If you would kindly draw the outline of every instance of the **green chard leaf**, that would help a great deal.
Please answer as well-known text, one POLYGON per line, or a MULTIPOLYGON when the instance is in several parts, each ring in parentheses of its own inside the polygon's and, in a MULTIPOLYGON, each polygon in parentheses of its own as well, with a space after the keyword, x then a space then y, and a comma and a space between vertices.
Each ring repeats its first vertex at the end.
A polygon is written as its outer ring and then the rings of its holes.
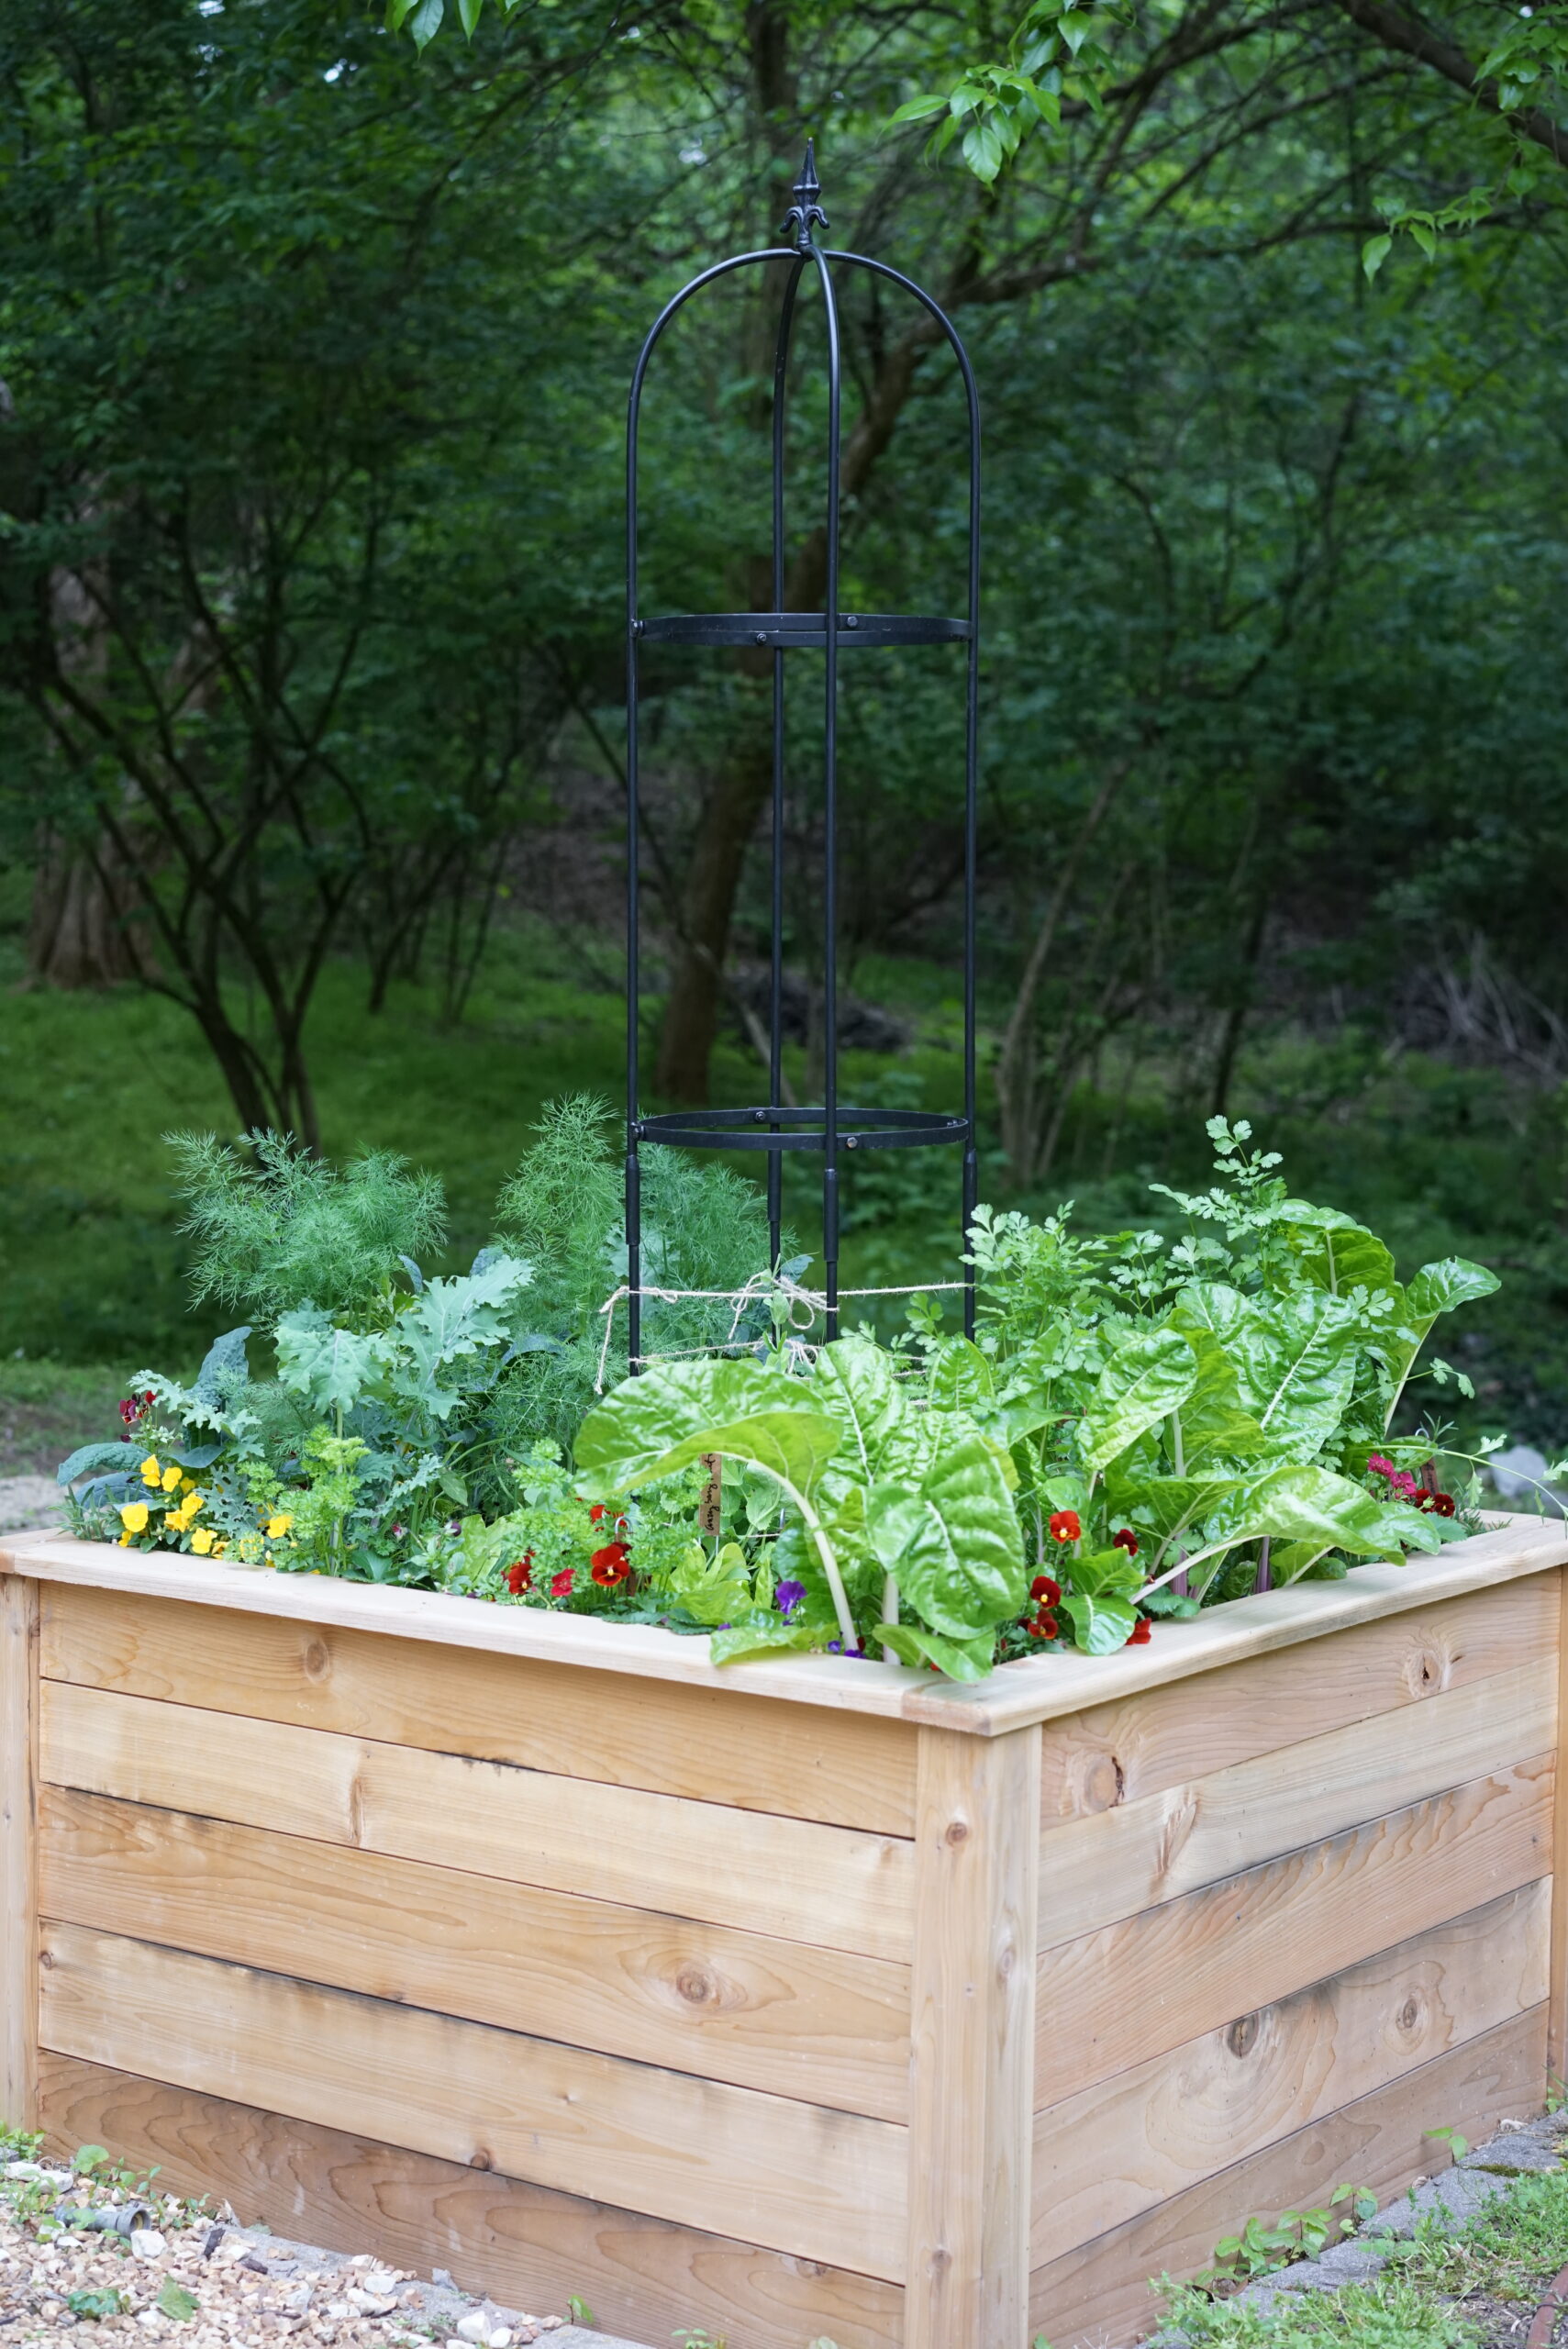
POLYGON ((1164 1329, 1137 1332, 1119 1345, 1103 1369, 1083 1421, 1081 1453, 1086 1468, 1100 1471, 1146 1431, 1184 1403, 1197 1382, 1198 1370, 1193 1349, 1179 1330, 1164 1329))
POLYGON ((607 1497, 669 1475, 711 1451, 745 1461, 780 1477, 807 1497, 843 1441, 840 1422, 810 1406, 810 1390, 802 1382, 749 1361, 662 1363, 624 1382, 587 1415, 577 1433, 575 1457, 581 1488, 591 1497, 607 1497))
POLYGON ((989 1631, 968 1641, 947 1639, 911 1624, 878 1625, 872 1636, 904 1664, 917 1670, 933 1663, 944 1675, 964 1683, 984 1679, 993 1668, 994 1637, 989 1631))
POLYGON ((951 1434, 937 1445, 917 1486, 895 1478, 873 1485, 867 1500, 867 1528, 877 1556, 885 1571, 895 1576, 904 1598, 935 1631, 951 1639, 969 1640, 1021 1610, 1026 1594, 1021 1532, 1001 1460, 993 1442, 955 1417, 947 1423, 951 1434))

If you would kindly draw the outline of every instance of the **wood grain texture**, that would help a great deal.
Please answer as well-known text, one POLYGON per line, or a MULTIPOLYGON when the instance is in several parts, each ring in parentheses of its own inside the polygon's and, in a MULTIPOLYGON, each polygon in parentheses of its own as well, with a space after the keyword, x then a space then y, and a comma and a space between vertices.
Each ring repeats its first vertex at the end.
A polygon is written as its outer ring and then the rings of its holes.
POLYGON ((46 1786, 39 1805, 39 1902, 47 1916, 404 2003, 884 2120, 907 2117, 909 1967, 576 1897, 46 1786))
POLYGON ((1542 2004, 1549 1979, 1551 1885, 1545 1879, 1367 1959, 1276 2004, 1257 2009, 1168 2054, 1149 2058, 1036 2117, 1030 2263, 1041 2266, 1342 2107, 1372 2094, 1396 2077, 1542 2004))
POLYGON ((1138 1800, 1058 1825, 1043 1835, 1040 1882, 1041 1949, 1077 1937, 1377 1816, 1548 1750, 1557 1736, 1556 1656, 1551 1646, 1500 1673, 1409 1707, 1296 1742, 1138 1800))
POLYGON ((710 1664, 704 1643, 650 1627, 610 1623, 539 1609, 482 1607, 465 1598, 242 1569, 169 1553, 141 1553, 48 1534, 12 1535, 0 1543, 0 1568, 57 1584, 142 1594, 315 1624, 333 1624, 462 1649, 535 1657, 592 1671, 664 1680, 995 1735, 1338 1631, 1568 1564, 1568 1525, 1513 1515, 1486 1532, 1398 1567, 1371 1563, 1337 1584, 1300 1584, 1206 1611, 1193 1623, 1162 1623, 1153 1643, 1108 1657, 1053 1656, 1010 1664, 974 1687, 960 1687, 883 1663, 803 1655, 721 1667, 710 1664))
POLYGON ((39 1951, 36 1870, 38 1596, 36 1586, 24 1578, 0 1574, 0 2124, 31 2131, 37 2109, 37 2023, 39 1951))
POLYGON ((906 2349, 1017 2349, 1026 2321, 1029 2270, 1030 2049, 1033 2042, 1035 1873, 1038 1865, 1039 1736, 1033 1730, 989 1742, 928 1729, 921 1732, 917 1795, 917 1884, 913 1987, 906 2349))
POLYGON ((47 1781, 164 1808, 193 1809, 243 1824, 562 1890, 579 1890, 589 1875, 595 1898, 898 1961, 908 1956, 913 1914, 913 1847, 910 1842, 563 1776, 45 1681, 40 1691, 40 1769, 47 1781))
POLYGON ((128 1694, 545 1770, 549 1772, 904 1836, 913 1834, 916 1730, 903 1723, 800 1705, 781 1706, 724 1689, 624 1677, 611 1683, 570 1665, 522 1656, 409 1643, 373 1632, 186 1605, 176 1600, 46 1585, 42 1601, 42 1669, 46 1676, 128 1694))
POLYGON ((49 1920, 41 1928, 40 2043, 54 2051, 319 2123, 595 2199, 896 2281, 902 2274, 906 2132, 894 2125, 663 2070, 49 1920))
POLYGON ((1036 2103, 1048 2106, 1125 2067, 1128 2015, 1136 2015, 1140 2056, 1162 2054, 1376 1953, 1542 1876, 1551 1869, 1554 1759, 1550 1753, 1408 1807, 1041 1954, 1037 2015, 1036 2103))
POLYGON ((439 2260, 462 2288, 527 2309, 563 2309, 569 2294, 582 2293, 604 2329, 654 2343, 667 2342, 677 2327, 702 2324, 749 2349, 795 2349, 822 2332, 854 2349, 900 2349, 901 2290, 890 2284, 465 2166, 47 2052, 41 2061, 42 2119, 52 2151, 72 2154, 82 2143, 99 2143, 139 2171, 158 2164, 170 2188, 227 2198, 245 2222, 264 2219, 277 2235, 350 2253, 367 2251, 390 2265, 425 2274, 439 2260))
POLYGON ((1554 1629, 1559 1695, 1557 1731, 1557 1795, 1553 1828, 1553 1886, 1548 2060, 1552 2076, 1562 2081, 1568 2063, 1568 1570, 1556 1576, 1554 1629))
POLYGON ((1342 2179, 1364 2184, 1385 2202, 1433 2165, 1431 2128, 1456 2127, 1474 2141, 1490 2133, 1503 2117, 1529 2118, 1542 2110, 1546 2020, 1543 2005, 1348 2106, 1033 2273, 1029 2328, 1043 2331, 1056 2349, 1125 2349, 1154 2328, 1160 2308, 1148 2281, 1166 2271, 1180 2280, 1209 2266, 1215 2243, 1255 2212, 1273 2217, 1287 2208, 1314 2207, 1342 2179))
MULTIPOLYGON (((1043 1739, 1041 1817, 1044 1829, 1131 1803, 1306 1739, 1469 1685, 1556 1647, 1561 1600, 1554 1575, 1543 1575, 1327 1636, 1314 1645, 1309 1672, 1291 1650, 1265 1655, 1050 1723, 1043 1739)), ((45 1600, 46 1672, 50 1602, 45 1600)))

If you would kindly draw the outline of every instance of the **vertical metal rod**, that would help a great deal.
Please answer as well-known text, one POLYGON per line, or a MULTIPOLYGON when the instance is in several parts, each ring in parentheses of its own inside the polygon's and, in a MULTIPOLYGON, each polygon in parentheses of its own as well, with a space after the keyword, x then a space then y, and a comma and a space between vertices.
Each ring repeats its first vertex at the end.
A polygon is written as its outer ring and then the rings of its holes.
MULTIPOLYGON (((776 1108, 782 1101, 782 1065, 784 791, 784 658, 782 646, 775 646, 773 662, 773 778, 771 889, 770 1105, 776 1108)), ((773 420, 773 608, 782 612, 784 588, 784 432, 788 364, 795 304, 804 259, 795 261, 783 298, 775 351, 773 420)), ((782 1152, 769 1152, 767 1187, 771 1265, 777 1269, 782 1251, 782 1152)), ((780 1131, 775 1119, 770 1130, 780 1131)))
POLYGON ((824 1063, 823 1198, 824 1280, 827 1335, 830 1341, 839 1335, 838 1266, 840 1236, 837 993, 838 914, 837 861, 838 850, 837 734, 838 640, 840 620, 840 362, 839 324, 830 271, 821 250, 811 246, 824 299, 829 397, 825 622, 823 980, 824 1063))
POLYGON ((637 476, 638 433, 641 384, 651 341, 651 337, 635 373, 628 401, 627 449, 627 940, 626 1150, 624 1169, 628 1300, 628 1370, 639 1375, 641 1366, 639 1086, 639 853, 638 541, 637 476))
MULTIPOLYGON (((976 997, 977 925, 978 721, 980 581, 980 440, 977 395, 967 359, 962 363, 970 414, 970 485, 968 608, 969 636, 966 679, 963 924, 963 1063, 964 1112, 967 1127, 962 1182, 962 1252, 967 1256, 978 1197, 976 997)), ((963 1317, 965 1336, 973 1340, 975 1332, 975 1275, 973 1264, 964 1264, 963 1317)))

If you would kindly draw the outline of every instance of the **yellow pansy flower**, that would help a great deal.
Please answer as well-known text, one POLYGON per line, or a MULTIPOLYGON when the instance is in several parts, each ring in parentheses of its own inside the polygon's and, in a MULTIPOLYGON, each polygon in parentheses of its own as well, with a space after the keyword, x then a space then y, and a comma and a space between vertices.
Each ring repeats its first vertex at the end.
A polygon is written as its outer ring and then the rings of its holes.
POLYGON ((124 1531, 119 1538, 118 1546, 128 1546, 132 1538, 128 1531, 124 1531))
POLYGON ((188 1492, 194 1490, 195 1482, 195 1478, 187 1474, 183 1474, 180 1480, 181 1487, 188 1492))
POLYGON ((272 1517, 264 1529, 268 1540, 281 1540, 288 1534, 294 1523, 293 1514, 280 1513, 272 1517))
POLYGON ((164 1469, 161 1479, 161 1487, 164 1492, 171 1492, 176 1489, 181 1483, 182 1472, 177 1464, 172 1463, 164 1469))
POLYGON ((155 1454, 149 1454, 140 1464, 140 1474, 145 1484, 151 1489, 156 1490, 160 1488, 161 1475, 161 1465, 155 1454))
MULTIPOLYGON (((215 1544, 211 1553, 215 1559, 221 1559, 227 1554, 228 1543, 224 1541, 217 1541, 215 1544)), ((200 1539, 199 1534, 196 1539, 200 1539)))
POLYGON ((121 1504, 118 1512, 128 1533, 137 1533, 145 1530, 149 1520, 149 1508, 147 1504, 142 1502, 121 1504))
POLYGON ((192 1550, 196 1554, 205 1556, 211 1553, 217 1537, 213 1529, 202 1527, 192 1535, 192 1550))

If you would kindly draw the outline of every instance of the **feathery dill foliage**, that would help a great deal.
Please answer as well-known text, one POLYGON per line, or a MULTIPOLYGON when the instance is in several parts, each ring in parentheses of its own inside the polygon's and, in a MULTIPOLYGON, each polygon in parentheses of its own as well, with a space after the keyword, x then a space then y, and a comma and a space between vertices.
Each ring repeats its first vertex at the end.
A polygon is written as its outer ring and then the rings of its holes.
MULTIPOLYGON (((499 1196, 496 1224, 503 1241, 535 1266, 528 1304, 532 1327, 557 1341, 558 1351, 528 1356, 497 1402, 507 1415, 507 1440, 517 1446, 545 1438, 569 1447, 579 1421, 593 1403, 604 1334, 600 1308, 627 1275, 621 1166, 606 1131, 612 1114, 602 1098, 577 1094, 549 1104, 534 1131, 539 1136, 499 1196)), ((734 1292, 770 1264, 765 1200, 752 1186, 723 1166, 695 1161, 672 1149, 651 1145, 642 1152, 642 1276, 645 1286, 734 1292)), ((723 1301, 644 1299, 644 1353, 677 1353, 720 1343, 730 1335, 735 1308, 723 1301)), ((625 1306, 617 1309, 605 1383, 612 1386, 627 1374, 625 1306)), ((762 1335, 767 1319, 751 1315, 740 1333, 747 1340, 762 1335)))
POLYGON ((418 1259, 439 1248, 445 1237, 445 1199, 439 1177, 411 1169, 396 1153, 369 1151, 339 1169, 312 1156, 294 1137, 257 1130, 244 1137, 250 1155, 208 1135, 187 1133, 167 1137, 177 1168, 176 1190, 190 1205, 182 1229, 197 1241, 191 1274, 194 1294, 268 1319, 307 1305, 326 1308, 347 1320, 388 1296, 405 1259, 418 1259))

